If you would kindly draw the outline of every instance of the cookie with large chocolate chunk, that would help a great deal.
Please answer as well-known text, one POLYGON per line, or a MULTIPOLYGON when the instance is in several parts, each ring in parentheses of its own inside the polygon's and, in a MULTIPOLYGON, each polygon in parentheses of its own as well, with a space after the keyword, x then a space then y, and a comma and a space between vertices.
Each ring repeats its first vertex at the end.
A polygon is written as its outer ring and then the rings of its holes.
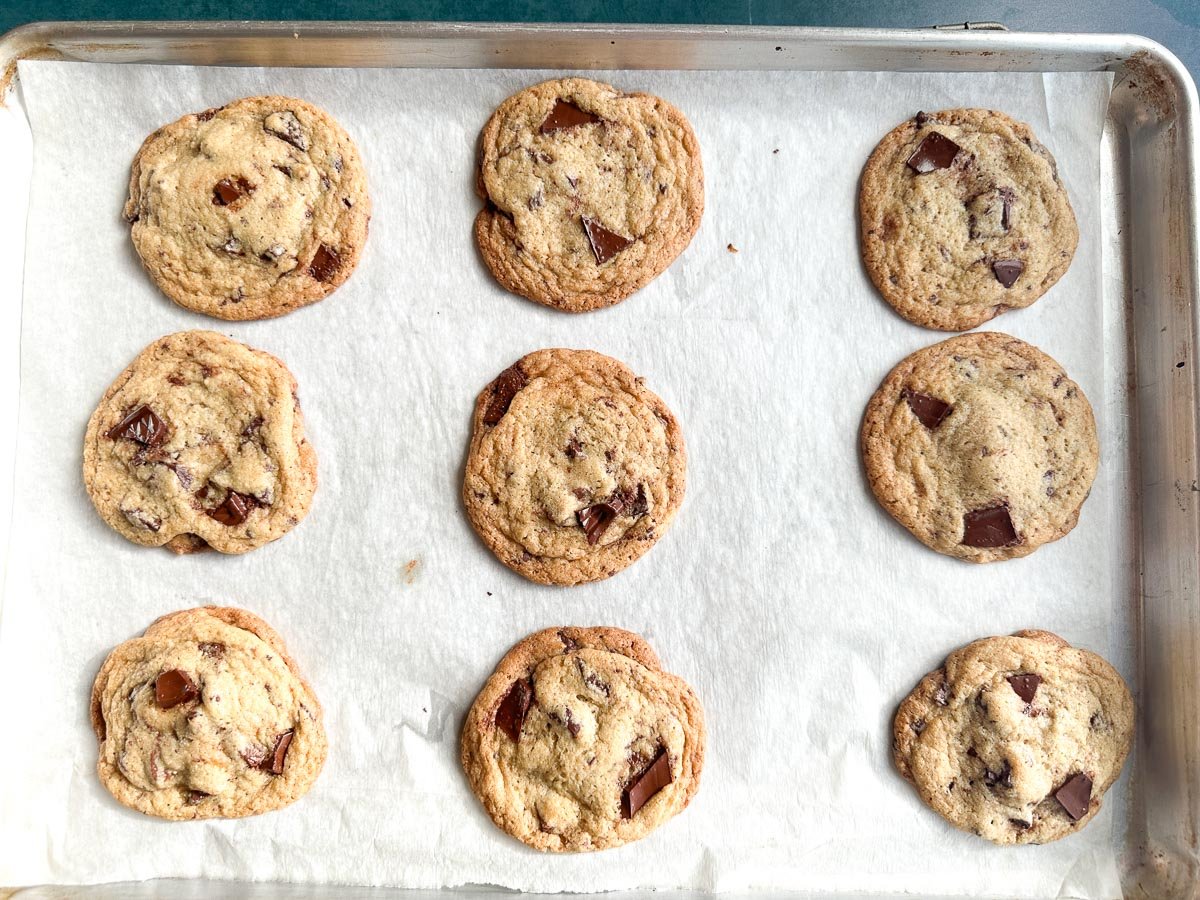
POLYGON ((664 671, 655 653, 640 636, 617 628, 563 628, 538 631, 511 648, 477 696, 463 726, 460 757, 471 788, 498 827, 534 848, 552 851, 588 851, 615 847, 638 840, 684 809, 698 790, 706 739, 702 708, 692 689, 681 679, 664 671))
POLYGON ((662 99, 646 94, 625 94, 606 84, 582 78, 565 78, 529 87, 504 101, 485 125, 481 137, 477 191, 487 203, 475 220, 475 236, 485 262, 503 288, 546 305, 576 313, 616 304, 655 279, 686 247, 699 226, 704 206, 704 186, 699 144, 683 113, 662 99))
POLYGON ((591 351, 552 349, 530 353, 500 374, 477 398, 463 490, 464 503, 474 529, 503 563, 524 576, 540 583, 569 585, 606 578, 625 568, 651 548, 668 528, 684 497, 687 455, 679 425, 663 401, 644 387, 641 379, 616 360, 591 351))
POLYGON ((111 651, 94 681, 91 697, 91 722, 99 743, 98 774, 103 785, 121 804, 148 815, 174 820, 249 816, 282 808, 306 794, 321 771, 328 750, 320 705, 277 633, 257 616, 236 608, 204 607, 177 612, 158 619, 139 637, 127 641, 111 651))
POLYGON ((861 447, 870 486, 881 505, 920 540, 936 551, 975 562, 989 562, 1027 555, 1042 545, 1065 536, 1075 525, 1096 474, 1100 455, 1093 411, 1082 391, 1053 359, 1027 343, 1000 333, 981 332, 952 338, 910 355, 893 369, 867 405, 861 432, 861 447))
POLYGON ((926 676, 900 706, 894 721, 893 761, 901 774, 915 785, 923 801, 952 824, 999 844, 1051 842, 1080 829, 1099 811, 1102 796, 1118 777, 1133 740, 1134 708, 1130 692, 1118 672, 1102 658, 1045 631, 1021 631, 1015 635, 978 640, 950 654, 943 667, 926 676))
POLYGON ((108 525, 132 542, 147 546, 164 546, 181 553, 212 547, 224 553, 243 553, 281 537, 307 515, 316 486, 316 455, 305 436, 295 380, 281 360, 214 332, 190 331, 165 336, 146 347, 108 389, 88 424, 83 453, 83 480, 95 507, 108 525))
POLYGON ((183 117, 148 136, 133 161, 125 216, 132 226, 132 240, 143 265, 161 290, 181 306, 223 319, 244 320, 278 316, 326 297, 345 281, 356 266, 366 241, 370 209, 365 172, 356 147, 343 128, 324 111, 304 101, 280 96, 256 96, 183 117))
POLYGON ((1059 178, 1054 159, 1026 125, 994 110, 953 109, 918 115, 896 127, 877 145, 863 172, 859 199, 862 255, 868 273, 883 296, 903 317, 917 324, 952 332, 970 329, 1009 309, 1030 306, 1066 272, 1078 242, 1078 230, 1067 193, 1059 178))

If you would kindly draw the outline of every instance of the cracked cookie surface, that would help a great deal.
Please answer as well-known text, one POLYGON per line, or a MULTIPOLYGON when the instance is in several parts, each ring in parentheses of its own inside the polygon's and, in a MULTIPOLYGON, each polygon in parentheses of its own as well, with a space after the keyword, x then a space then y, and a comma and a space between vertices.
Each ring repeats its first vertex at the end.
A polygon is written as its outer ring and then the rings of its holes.
POLYGON ((321 771, 327 751, 320 704, 291 659, 280 636, 257 616, 236 608, 204 607, 172 613, 155 621, 143 634, 116 647, 105 660, 94 682, 91 697, 91 722, 99 743, 98 775, 104 786, 119 802, 141 813, 167 819, 195 819, 250 816, 282 808, 305 795, 321 771))
POLYGON ((894 128, 876 147, 863 170, 859 201, 862 257, 870 277, 889 304, 910 322, 942 330, 965 331, 1008 309, 1030 306, 1067 271, 1079 240, 1076 220, 1053 158, 1028 126, 994 110, 953 109, 919 115, 894 128))
POLYGON ((475 237, 487 266, 503 288, 546 305, 575 312, 613 305, 653 281, 684 250, 699 227, 704 205, 703 174, 699 146, 689 123, 677 108, 648 94, 625 94, 606 84, 577 77, 539 83, 508 98, 489 119, 481 134, 477 190, 487 204, 475 220, 475 237))
POLYGON ((96 509, 108 525, 134 543, 186 552, 212 547, 224 553, 243 553, 281 537, 307 515, 316 486, 316 455, 305 437, 295 379, 279 359, 213 332, 191 331, 167 335, 145 348, 108 389, 89 422, 85 438, 83 464, 84 483, 96 509))
POLYGON ((920 540, 936 551, 975 562, 989 562, 1027 555, 1046 543, 1064 537, 1075 525, 1100 461, 1096 425, 1087 397, 1055 361, 1035 347, 1005 334, 982 332, 952 338, 910 355, 892 370, 868 404, 862 425, 861 447, 869 484, 881 505, 920 540))
POLYGON ((894 721, 894 762, 900 773, 916 787, 923 801, 952 824, 999 844, 1051 842, 1080 829, 1100 810, 1102 796, 1118 777, 1133 740, 1134 708, 1130 692, 1117 671, 1102 658, 1045 631, 1022 631, 1015 635, 978 640, 950 654, 943 667, 926 676, 900 706, 894 721))
POLYGON ((705 731, 702 709, 692 689, 681 679, 664 671, 655 653, 640 636, 617 628, 562 628, 540 631, 519 642, 501 661, 472 704, 462 731, 461 760, 471 788, 498 827, 532 847, 549 851, 589 851, 619 846, 639 839, 684 809, 697 791, 704 757, 705 731))
POLYGON ((503 563, 530 580, 548 584, 570 585, 605 578, 625 568, 650 549, 669 526, 684 497, 687 455, 678 422, 662 400, 645 388, 641 379, 620 362, 592 351, 553 349, 532 352, 504 371, 477 397, 463 489, 464 502, 473 528, 503 563))
POLYGON ((132 241, 145 269, 164 293, 181 306, 223 319, 244 320, 277 316, 324 298, 342 284, 356 267, 366 240, 370 209, 365 172, 354 142, 328 114, 305 101, 279 96, 256 96, 186 116, 148 136, 133 161, 125 218, 132 224, 132 241))

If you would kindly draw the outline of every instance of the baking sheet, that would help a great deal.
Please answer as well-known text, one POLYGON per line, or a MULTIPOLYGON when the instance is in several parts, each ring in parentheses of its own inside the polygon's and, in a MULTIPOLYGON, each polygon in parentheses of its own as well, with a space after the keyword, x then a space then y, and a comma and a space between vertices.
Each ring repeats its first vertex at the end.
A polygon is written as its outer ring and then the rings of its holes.
POLYGON ((1129 675, 1127 587, 1116 575, 1129 536, 1111 525, 1127 487, 1118 399, 1123 358, 1102 300, 1099 220, 1100 146, 1110 75, 624 72, 601 77, 670 98, 690 117, 704 151, 708 207, 697 239, 664 276, 616 309, 569 317, 503 293, 482 268, 472 242, 474 139, 491 110, 509 93, 557 72, 209 69, 22 62, 19 76, 35 144, 23 303, 21 385, 13 528, 0 624, 0 772, 0 883, 97 882, 168 876, 435 886, 489 884, 543 891, 655 887, 886 890, 1039 897, 1119 897, 1115 802, 1080 834, 1046 847, 994 848, 941 822, 889 766, 890 720, 897 701, 951 649, 979 636, 1041 626, 1109 656, 1129 675), (1080 223, 1081 241, 1072 269, 1041 303, 992 323, 1056 356, 1094 401, 1104 450, 1101 473, 1076 531, 1025 560, 979 568, 930 553, 877 509, 862 475, 855 444, 863 404, 895 361, 943 336, 901 321, 875 294, 857 258, 855 203, 860 164, 886 130, 918 109, 994 106, 1028 122, 1056 155, 1080 223), (142 274, 120 215, 130 161, 145 134, 180 115, 253 93, 297 94, 328 109, 360 144, 375 201, 370 240, 356 276, 329 300, 271 323, 225 324, 174 308, 142 274), (506 649, 529 631, 556 624, 612 624, 641 632, 702 697, 710 736, 702 788, 689 810, 642 842, 616 851, 570 857, 538 855, 497 831, 468 790, 457 764, 457 728, 476 691, 506 649), (609 582, 563 590, 530 585, 498 564, 470 531, 458 499, 471 405, 479 388, 524 352, 544 346, 590 347, 628 362, 680 417, 690 450, 689 494, 672 530, 647 557, 609 582), (79 478, 82 430, 102 391, 140 348, 164 332, 212 327, 283 357, 297 377, 321 481, 312 515, 285 539, 240 558, 173 556, 128 545, 94 515, 79 478), (307 797, 283 812, 236 822, 161 824, 120 808, 97 783, 86 702, 92 677, 107 651, 164 612, 204 602, 244 604, 282 631, 324 702, 332 750, 325 772, 307 797))

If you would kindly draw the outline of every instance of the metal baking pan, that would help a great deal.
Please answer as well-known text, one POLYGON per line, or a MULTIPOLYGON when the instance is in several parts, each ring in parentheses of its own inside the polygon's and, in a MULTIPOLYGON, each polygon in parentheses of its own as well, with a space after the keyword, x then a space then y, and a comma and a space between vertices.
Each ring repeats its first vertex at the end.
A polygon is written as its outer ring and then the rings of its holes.
MULTIPOLYGON (((1125 460, 1132 470, 1133 496, 1125 498, 1126 520, 1113 525, 1131 529, 1133 554, 1120 568, 1127 579, 1140 715, 1121 861, 1124 894, 1130 898, 1200 898, 1200 436, 1197 431, 1197 313, 1200 297, 1197 190, 1196 88, 1182 64, 1159 44, 1131 35, 1025 34, 967 27, 902 31, 805 28, 382 23, 34 23, 0 37, 0 95, 11 96, 18 60, 35 58, 112 63, 280 66, 392 67, 973 72, 1111 71, 1114 76, 1103 149, 1102 232, 1105 294, 1125 315, 1119 326, 1127 350, 1129 438, 1125 460)), ((103 897, 318 896, 328 889, 294 886, 158 881, 137 885, 25 888, 20 897, 98 896, 103 897)), ((0 389, 17 383, 20 305, 14 296, 0 313, 0 389)), ((485 897, 493 892, 459 889, 439 892, 347 889, 346 896, 485 897)), ((0 436, 0 470, 10 472, 16 435, 13 427, 0 436)), ((0 390, 0 421, 15 422, 16 391, 0 390)), ((0 242, 0 265, 21 267, 21 245, 0 242)), ((11 484, 0 483, 0 508, 11 502, 11 484)), ((7 546, 8 516, 0 517, 0 542, 7 546)), ((697 892, 659 892, 664 897, 698 896, 697 892)))

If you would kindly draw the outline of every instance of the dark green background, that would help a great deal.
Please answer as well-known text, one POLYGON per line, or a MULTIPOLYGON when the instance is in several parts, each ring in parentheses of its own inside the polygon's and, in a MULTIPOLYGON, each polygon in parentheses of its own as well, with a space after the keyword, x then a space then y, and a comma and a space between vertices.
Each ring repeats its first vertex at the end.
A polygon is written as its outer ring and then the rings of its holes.
POLYGON ((987 2, 983 0, 839 0, 740 0, 624 0, 608 3, 597 0, 286 0, 200 0, 191 3, 151 0, 0 0, 0 32, 30 21, 60 19, 315 19, 693 23, 891 27, 916 27, 949 22, 996 20, 1018 30, 1125 32, 1140 33, 1161 42, 1183 59, 1195 76, 1200 70, 1200 0, 1020 0, 1016 2, 987 2))

